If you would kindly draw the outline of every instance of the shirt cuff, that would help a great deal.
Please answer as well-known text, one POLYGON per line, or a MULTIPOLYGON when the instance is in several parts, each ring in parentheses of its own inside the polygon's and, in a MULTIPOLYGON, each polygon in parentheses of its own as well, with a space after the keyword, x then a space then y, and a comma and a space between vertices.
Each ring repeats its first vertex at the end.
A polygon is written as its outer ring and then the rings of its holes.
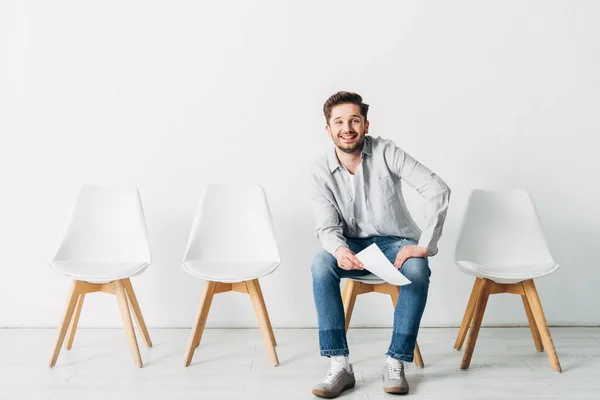
POLYGON ((423 247, 428 249, 429 251, 427 257, 431 257, 437 254, 438 250, 436 243, 428 236, 422 235, 418 242, 418 246, 423 247))
POLYGON ((347 248, 347 242, 344 240, 337 237, 329 238, 325 238, 325 236, 322 240, 322 245, 325 250, 333 256, 335 257, 335 251, 341 246, 346 246, 347 248))

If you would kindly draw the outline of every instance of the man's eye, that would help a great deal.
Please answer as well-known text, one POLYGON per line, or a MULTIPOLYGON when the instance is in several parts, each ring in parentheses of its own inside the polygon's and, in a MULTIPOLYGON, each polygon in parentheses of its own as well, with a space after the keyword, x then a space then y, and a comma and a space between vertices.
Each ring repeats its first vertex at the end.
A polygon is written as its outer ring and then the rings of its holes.
POLYGON ((361 122, 357 119, 354 119, 353 122, 354 123, 358 123, 361 122))
POLYGON ((343 123, 340 121, 336 121, 335 123, 336 125, 340 125, 343 123))

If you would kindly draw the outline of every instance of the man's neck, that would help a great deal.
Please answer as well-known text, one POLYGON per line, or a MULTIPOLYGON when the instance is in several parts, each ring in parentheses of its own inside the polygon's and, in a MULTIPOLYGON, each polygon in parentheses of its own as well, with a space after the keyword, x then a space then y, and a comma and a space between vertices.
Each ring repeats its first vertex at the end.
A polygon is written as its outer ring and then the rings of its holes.
POLYGON ((361 160, 362 152, 362 148, 358 149, 352 153, 347 153, 342 151, 336 147, 335 149, 338 159, 343 166, 353 175, 354 175, 360 164, 361 160))

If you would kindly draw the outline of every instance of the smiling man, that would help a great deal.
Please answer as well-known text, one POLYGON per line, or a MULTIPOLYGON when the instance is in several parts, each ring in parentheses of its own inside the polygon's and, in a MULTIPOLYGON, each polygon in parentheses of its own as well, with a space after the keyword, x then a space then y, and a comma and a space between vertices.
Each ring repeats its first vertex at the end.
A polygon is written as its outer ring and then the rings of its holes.
POLYGON ((331 151, 315 163, 311 170, 312 203, 316 220, 315 234, 325 249, 315 256, 312 264, 313 292, 318 318, 320 354, 331 358, 331 366, 324 380, 313 389, 313 394, 322 397, 335 397, 356 384, 346 339, 344 313, 340 289, 340 278, 360 277, 370 273, 354 255, 375 242, 386 256, 412 283, 402 288, 395 310, 391 343, 385 356, 383 370, 383 389, 389 393, 407 393, 409 389, 404 372, 404 362, 412 362, 419 325, 427 299, 430 273, 428 257, 436 254, 449 201, 450 189, 440 178, 389 140, 369 136, 368 105, 362 102, 362 97, 356 93, 338 92, 326 101, 323 108, 326 121, 326 130, 335 145, 331 151), (403 182, 416 189, 426 203, 426 220, 422 230, 416 225, 408 211, 402 193, 403 182))

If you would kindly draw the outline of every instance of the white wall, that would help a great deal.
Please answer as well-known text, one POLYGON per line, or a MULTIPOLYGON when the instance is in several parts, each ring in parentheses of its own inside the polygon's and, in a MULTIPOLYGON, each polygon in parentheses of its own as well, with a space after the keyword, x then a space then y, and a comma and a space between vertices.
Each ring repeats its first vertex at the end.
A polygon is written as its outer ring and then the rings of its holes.
MULTIPOLYGON (((133 280, 147 323, 153 327, 191 327, 204 282, 188 276, 179 265, 202 187, 211 182, 253 181, 262 184, 268 193, 284 259, 279 270, 261 282, 274 327, 316 327, 310 275, 311 258, 320 246, 312 234, 313 225, 307 190, 307 172, 312 161, 330 146, 320 108, 326 98, 337 90, 358 91, 370 105, 371 134, 390 138, 437 173, 454 189, 439 255, 431 260, 433 275, 423 326, 459 325, 473 281, 453 265, 453 249, 466 199, 471 188, 526 188, 536 202, 554 254, 562 269, 537 283, 550 324, 599 325, 600 239, 599 121, 596 115, 600 90, 600 3, 595 1, 326 1, 177 1, 119 0, 98 2, 2 0, 0 12, 0 327, 55 327, 62 316, 70 282, 48 267, 81 183, 136 184, 142 193, 155 261, 143 276, 133 280)), ((208 326, 256 326, 250 302, 238 293, 216 297, 208 326)), ((82 326, 121 326, 118 309, 112 296, 88 295, 81 320, 82 326)), ((389 299, 371 294, 357 302, 354 325, 390 326, 392 312, 389 299)), ((504 295, 491 298, 484 324, 525 324, 526 320, 519 297, 504 295)), ((417 195, 408 196, 418 220, 421 212, 417 195)))

